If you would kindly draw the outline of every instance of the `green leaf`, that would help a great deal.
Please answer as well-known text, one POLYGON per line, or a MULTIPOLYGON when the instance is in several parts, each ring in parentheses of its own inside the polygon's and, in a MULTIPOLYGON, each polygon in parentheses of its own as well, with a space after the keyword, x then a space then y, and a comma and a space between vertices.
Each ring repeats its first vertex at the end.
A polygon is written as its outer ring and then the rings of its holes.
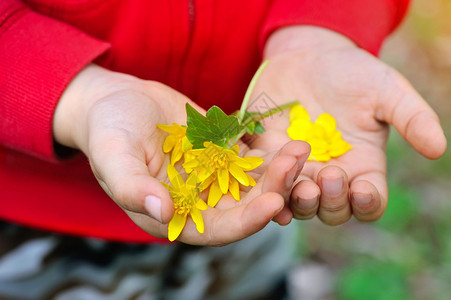
POLYGON ((259 120, 263 119, 262 118, 262 114, 258 112, 250 112, 246 111, 244 115, 244 117, 243 124, 244 124, 246 128, 246 132, 251 135, 255 133, 260 134, 264 133, 265 130, 263 126, 259 120))
POLYGON ((254 133, 261 134, 263 134, 265 131, 264 126, 260 123, 262 122, 257 122, 255 125, 254 133))
POLYGON ((246 125, 246 130, 248 134, 252 135, 254 133, 255 129, 255 123, 253 122, 251 122, 246 125))
POLYGON ((187 103, 186 105, 187 117, 187 124, 188 126, 186 134, 187 137, 192 144, 194 149, 203 148, 203 142, 212 142, 217 145, 222 147, 226 146, 230 138, 234 137, 239 134, 242 128, 238 121, 237 117, 233 115, 229 116, 222 111, 218 106, 212 106, 207 112, 205 117, 187 103))
POLYGON ((265 130, 261 122, 255 121, 251 121, 246 124, 246 130, 248 134, 253 135, 254 133, 261 134, 265 132, 265 130))

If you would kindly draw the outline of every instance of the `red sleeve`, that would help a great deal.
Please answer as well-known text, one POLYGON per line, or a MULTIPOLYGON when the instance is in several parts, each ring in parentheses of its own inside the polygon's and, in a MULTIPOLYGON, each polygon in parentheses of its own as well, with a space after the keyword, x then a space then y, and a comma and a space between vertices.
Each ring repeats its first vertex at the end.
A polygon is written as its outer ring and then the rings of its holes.
POLYGON ((17 0, 0 0, 0 7, 0 123, 0 146, 11 148, 48 160, 55 159, 52 135, 52 117, 57 103, 65 88, 73 77, 88 64, 108 49, 108 44, 89 36, 75 28, 61 22, 36 13, 17 0))
POLYGON ((273 6, 263 27, 261 41, 263 46, 270 34, 279 28, 294 25, 312 25, 319 26, 333 30, 342 34, 354 41, 357 45, 375 55, 377 55, 381 47, 383 40, 393 31, 403 18, 407 10, 410 0, 299 0, 275 0, 273 6))

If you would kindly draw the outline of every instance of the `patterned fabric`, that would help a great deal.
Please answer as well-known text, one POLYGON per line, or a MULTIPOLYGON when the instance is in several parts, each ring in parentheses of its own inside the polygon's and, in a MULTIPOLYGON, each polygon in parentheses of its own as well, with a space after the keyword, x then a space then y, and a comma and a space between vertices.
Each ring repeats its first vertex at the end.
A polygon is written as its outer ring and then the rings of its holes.
POLYGON ((6 299, 109 300, 134 299, 138 300, 153 299, 282 299, 284 279, 289 267, 292 254, 292 227, 280 227, 275 224, 270 224, 261 232, 245 240, 221 248, 191 246, 179 243, 167 245, 153 244, 149 245, 125 244, 53 234, 0 222, 0 299, 6 299))

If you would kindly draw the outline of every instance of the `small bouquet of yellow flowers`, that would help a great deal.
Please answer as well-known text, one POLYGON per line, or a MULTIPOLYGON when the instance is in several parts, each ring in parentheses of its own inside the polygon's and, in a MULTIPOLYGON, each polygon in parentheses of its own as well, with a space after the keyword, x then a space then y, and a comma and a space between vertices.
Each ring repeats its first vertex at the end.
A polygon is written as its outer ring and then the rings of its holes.
MULTIPOLYGON (((158 128, 168 133, 163 145, 163 152, 170 154, 170 162, 167 168, 167 172, 171 185, 163 183, 169 191, 174 203, 174 215, 169 224, 168 231, 168 239, 173 242, 180 234, 185 226, 188 215, 191 217, 200 233, 204 233, 204 225, 201 211, 211 207, 215 207, 222 196, 229 193, 235 200, 240 201, 240 186, 253 186, 257 183, 247 172, 259 167, 263 162, 262 157, 241 157, 238 142, 243 135, 262 134, 264 130, 261 120, 287 108, 292 108, 289 118, 295 120, 288 130, 289 136, 294 139, 299 139, 298 130, 304 132, 313 130, 316 134, 319 129, 311 125, 304 130, 305 118, 300 121, 292 116, 299 116, 299 103, 295 101, 273 108, 263 113, 246 111, 254 87, 260 75, 268 63, 266 60, 257 71, 252 80, 246 93, 240 110, 230 115, 225 114, 219 107, 213 106, 203 115, 190 105, 186 103, 187 125, 181 125, 174 123, 170 125, 157 124, 158 128), (188 176, 185 182, 174 166, 179 161, 188 176), (201 191, 208 191, 207 203, 198 196, 201 191)), ((338 151, 334 145, 331 151, 327 152, 330 158, 344 153, 351 147, 343 140, 338 151)), ((335 146, 337 140, 335 127, 328 123, 323 133, 325 138, 330 136, 335 146)), ((326 155, 321 147, 319 154, 315 154, 314 159, 324 161, 326 155)), ((309 141, 319 144, 315 138, 309 141)), ((305 133, 302 138, 312 136, 305 133)))

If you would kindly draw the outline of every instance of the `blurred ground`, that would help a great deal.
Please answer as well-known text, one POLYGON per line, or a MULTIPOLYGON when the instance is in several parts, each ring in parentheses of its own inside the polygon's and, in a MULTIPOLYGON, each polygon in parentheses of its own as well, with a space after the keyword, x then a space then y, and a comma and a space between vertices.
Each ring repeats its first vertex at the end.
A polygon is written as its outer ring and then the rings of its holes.
MULTIPOLYGON (((289 289, 293 299, 449 299, 451 292, 451 157, 449 150, 442 159, 430 161, 415 153, 396 132, 392 131, 388 147, 388 174, 390 195, 387 211, 381 220, 373 224, 366 224, 353 221, 339 227, 328 227, 315 220, 299 223, 300 244, 298 248, 299 266, 292 271, 289 289)), ((451 133, 451 59, 451 0, 415 0, 407 19, 385 44, 381 58, 402 73, 438 113, 447 136, 451 133)))

